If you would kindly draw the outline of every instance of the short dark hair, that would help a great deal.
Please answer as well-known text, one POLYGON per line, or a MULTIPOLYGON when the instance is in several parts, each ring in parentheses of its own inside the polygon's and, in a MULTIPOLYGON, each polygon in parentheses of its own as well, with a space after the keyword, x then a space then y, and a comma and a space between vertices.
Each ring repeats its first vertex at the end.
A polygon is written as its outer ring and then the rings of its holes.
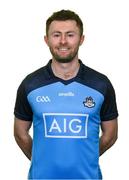
POLYGON ((80 37, 83 33, 83 25, 82 21, 79 16, 79 15, 74 12, 70 10, 61 10, 56 12, 55 12, 47 19, 46 24, 46 35, 48 35, 48 33, 49 27, 53 20, 54 22, 54 20, 61 21, 72 20, 76 21, 78 28, 79 26, 80 33, 80 37))

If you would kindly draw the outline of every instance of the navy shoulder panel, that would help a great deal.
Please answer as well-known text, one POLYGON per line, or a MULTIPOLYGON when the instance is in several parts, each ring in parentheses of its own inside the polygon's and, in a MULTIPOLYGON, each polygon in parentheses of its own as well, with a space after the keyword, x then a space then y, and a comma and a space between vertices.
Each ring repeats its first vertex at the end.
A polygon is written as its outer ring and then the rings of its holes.
POLYGON ((26 94, 27 94, 35 89, 45 85, 53 83, 55 81, 56 81, 52 73, 50 72, 49 67, 48 65, 45 66, 33 72, 27 76, 26 77, 22 82, 23 85, 26 90, 26 94))
POLYGON ((85 66, 83 63, 80 74, 79 75, 78 82, 79 82, 92 88, 98 91, 104 95, 105 96, 107 88, 109 87, 107 86, 111 86, 110 80, 103 74, 93 69, 88 67, 89 66, 85 66))
POLYGON ((116 101, 115 91, 109 79, 104 75, 84 65, 83 66, 83 67, 80 74, 80 78, 78 80, 79 82, 88 86, 100 92, 104 97, 104 101, 102 105, 100 114, 101 118, 102 122, 103 121, 111 120, 117 118, 118 114, 117 106, 116 101))

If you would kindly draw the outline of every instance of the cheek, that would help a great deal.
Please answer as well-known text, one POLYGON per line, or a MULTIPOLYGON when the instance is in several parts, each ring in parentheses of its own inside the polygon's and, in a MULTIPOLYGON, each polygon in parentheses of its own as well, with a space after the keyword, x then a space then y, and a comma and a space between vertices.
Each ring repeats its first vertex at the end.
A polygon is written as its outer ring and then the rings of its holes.
POLYGON ((74 48, 78 48, 80 46, 80 42, 76 41, 74 42, 73 42, 69 45, 74 48))
POLYGON ((69 43, 70 44, 74 46, 79 46, 80 44, 80 39, 76 38, 78 39, 73 39, 68 41, 69 43))
POLYGON ((54 47, 58 45, 59 44, 59 40, 49 40, 48 45, 52 47, 54 47))

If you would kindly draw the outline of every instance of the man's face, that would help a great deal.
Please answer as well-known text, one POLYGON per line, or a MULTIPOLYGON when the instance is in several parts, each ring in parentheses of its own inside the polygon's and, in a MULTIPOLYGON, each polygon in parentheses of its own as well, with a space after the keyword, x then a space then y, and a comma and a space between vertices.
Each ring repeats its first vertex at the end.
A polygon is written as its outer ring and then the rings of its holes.
POLYGON ((85 36, 80 36, 80 32, 78 27, 76 23, 76 21, 72 20, 67 20, 65 21, 54 21, 50 24, 48 34, 48 36, 45 36, 45 41, 49 47, 51 53, 53 57, 53 59, 59 62, 64 63, 70 62, 74 59, 78 57, 78 52, 79 46, 83 43, 84 37, 85 36))

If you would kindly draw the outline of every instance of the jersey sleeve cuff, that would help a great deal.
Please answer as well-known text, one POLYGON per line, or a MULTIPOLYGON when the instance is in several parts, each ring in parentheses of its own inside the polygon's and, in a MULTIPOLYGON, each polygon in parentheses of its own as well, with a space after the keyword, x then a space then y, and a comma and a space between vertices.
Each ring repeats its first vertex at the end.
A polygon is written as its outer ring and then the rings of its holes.
POLYGON ((118 112, 114 113, 113 113, 109 115, 105 116, 101 118, 101 121, 109 121, 117 118, 118 116, 118 112))
POLYGON ((32 117, 27 116, 19 114, 18 112, 14 111, 14 113, 15 117, 24 121, 32 121, 32 117))

